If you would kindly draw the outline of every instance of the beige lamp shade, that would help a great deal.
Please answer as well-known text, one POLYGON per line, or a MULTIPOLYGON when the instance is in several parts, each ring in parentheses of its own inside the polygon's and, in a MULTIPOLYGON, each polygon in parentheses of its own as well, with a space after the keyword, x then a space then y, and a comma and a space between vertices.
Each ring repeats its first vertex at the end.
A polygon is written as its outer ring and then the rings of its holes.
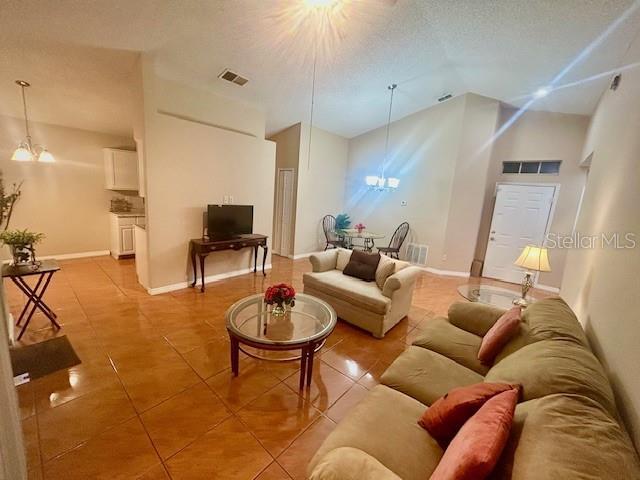
POLYGON ((548 252, 546 247, 539 247, 532 245, 527 245, 523 250, 521 254, 514 264, 529 270, 546 272, 551 270, 548 258, 548 252))

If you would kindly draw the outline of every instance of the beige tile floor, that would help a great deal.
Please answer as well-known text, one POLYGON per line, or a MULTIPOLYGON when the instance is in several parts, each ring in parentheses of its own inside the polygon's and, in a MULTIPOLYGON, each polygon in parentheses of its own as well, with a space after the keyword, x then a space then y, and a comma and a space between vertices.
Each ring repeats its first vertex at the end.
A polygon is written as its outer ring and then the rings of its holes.
MULTIPOLYGON (((243 357, 238 378, 230 374, 228 339, 224 325, 224 310, 233 302, 249 294, 261 292, 270 284, 285 281, 302 290, 302 273, 310 269, 307 260, 293 261, 274 256, 272 269, 266 277, 250 274, 210 284, 204 294, 192 289, 151 297, 137 284, 134 261, 101 257, 63 262, 45 298, 59 316, 64 329, 56 333, 42 316, 35 317, 21 344, 30 344, 57 335, 67 335, 82 361, 80 365, 49 375, 18 388, 30 478, 53 480, 112 478, 135 479, 303 479, 309 459, 337 422, 375 386, 384 370, 411 342, 430 318, 445 313, 452 302, 461 300, 455 288, 467 280, 423 274, 417 285, 411 313, 381 341, 341 321, 321 352, 310 389, 298 391, 298 362, 277 363, 243 357)), ((12 312, 18 312, 25 299, 16 289, 6 282, 12 312)))

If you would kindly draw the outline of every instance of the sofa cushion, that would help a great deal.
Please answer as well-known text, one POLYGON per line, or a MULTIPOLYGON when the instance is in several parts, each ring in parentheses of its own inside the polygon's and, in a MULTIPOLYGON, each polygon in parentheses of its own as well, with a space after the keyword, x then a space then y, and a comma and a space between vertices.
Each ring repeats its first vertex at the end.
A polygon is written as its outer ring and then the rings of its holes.
POLYGON ((337 251, 336 269, 342 272, 348 263, 352 253, 352 251, 344 248, 338 248, 337 251))
POLYGON ((395 271, 396 267, 396 263, 390 258, 384 255, 380 255, 380 261, 376 270, 375 276, 375 280, 377 285, 382 290, 388 277, 392 275, 395 271))
POLYGON ((314 471, 328 452, 341 447, 352 447, 360 450, 375 458, 388 469, 404 480, 423 480, 431 474, 442 457, 443 451, 436 441, 422 428, 417 424, 416 420, 424 410, 425 405, 410 397, 383 385, 378 385, 357 405, 349 413, 336 427, 332 433, 324 442, 310 463, 308 471, 314 471))
POLYGON ((588 480, 640 478, 640 466, 637 455, 625 432, 613 418, 595 402, 583 396, 558 394, 519 404, 516 408, 513 426, 506 448, 494 471, 494 479, 536 480, 541 479, 581 479, 588 480))
POLYGON ((309 476, 309 480, 360 480, 364 478, 372 480, 402 480, 398 476, 379 462, 378 460, 359 449, 348 447, 341 447, 330 451, 319 461, 309 476))
POLYGON ((528 328, 529 343, 549 339, 558 339, 572 341, 585 347, 589 348, 589 343, 582 327, 570 307, 560 297, 555 297, 542 300, 534 303, 528 307, 523 312, 523 321, 527 324, 528 328))
POLYGON ((477 373, 440 354, 427 349, 415 346, 411 346, 394 361, 381 377, 381 383, 406 394, 416 399, 426 405, 430 405, 455 387, 469 385, 483 381, 483 377, 477 373))
POLYGON ((596 401, 613 415, 617 415, 613 392, 602 367, 596 358, 589 350, 571 341, 557 340, 544 340, 523 347, 492 367, 485 377, 485 381, 492 382, 518 383, 522 385, 522 396, 525 401, 549 395, 562 393, 583 395, 596 401))
POLYGON ((352 254, 348 263, 345 267, 343 271, 344 274, 350 276, 360 279, 367 282, 372 282, 376 280, 376 272, 380 259, 380 253, 369 253, 361 251, 354 251, 352 254))
POLYGON ((437 440, 442 444, 446 444, 452 440, 466 421, 470 418, 481 408, 484 403, 497 394, 514 389, 520 388, 510 384, 481 382, 473 385, 454 388, 427 408, 419 420, 419 424, 424 428, 437 440))
POLYGON ((513 307, 502 315, 491 328, 482 339, 478 355, 478 359, 484 364, 491 365, 498 354, 509 341, 514 336, 518 333, 521 321, 521 307, 513 307))
POLYGON ((443 457, 429 480, 484 480, 493 470, 507 442, 511 428, 516 404, 518 399, 518 389, 512 389, 498 394, 488 400, 463 426, 447 448, 443 457))
POLYGON ((482 338, 474 334, 461 329, 453 325, 445 318, 441 317, 437 317, 425 323, 421 334, 413 341, 413 345, 428 349, 441 354, 478 373, 485 376, 491 366, 484 365, 478 358, 478 354, 482 340, 482 338))
POLYGON ((478 336, 483 337, 506 310, 501 308, 496 307, 480 303, 466 302, 456 302, 451 304, 448 310, 448 318, 451 324, 468 332, 470 332, 478 336))
POLYGON ((314 273, 305 273, 303 277, 304 284, 316 290, 322 291, 364 309, 369 310, 384 315, 390 307, 391 300, 382 293, 375 283, 365 282, 356 278, 345 275, 339 270, 331 270, 326 272, 314 273))

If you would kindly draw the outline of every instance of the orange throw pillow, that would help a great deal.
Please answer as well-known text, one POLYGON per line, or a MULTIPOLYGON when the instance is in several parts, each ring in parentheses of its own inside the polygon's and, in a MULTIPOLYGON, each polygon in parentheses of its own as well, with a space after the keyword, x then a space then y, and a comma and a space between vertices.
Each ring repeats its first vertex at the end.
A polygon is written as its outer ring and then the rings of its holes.
POLYGON ((427 408, 419 420, 418 423, 429 432, 432 437, 438 441, 441 445, 445 445, 453 439, 465 422, 475 414, 486 401, 498 394, 519 387, 514 385, 503 383, 492 383, 486 382, 463 387, 454 388, 427 408))
POLYGON ((497 395, 490 399, 480 408, 476 414, 467 421, 449 445, 435 470, 429 480, 483 480, 492 472, 507 442, 512 425, 515 408, 518 398, 518 389, 513 389, 497 395))
POLYGON ((516 306, 512 308, 503 314, 490 329, 483 338, 478 355, 478 359, 484 364, 492 364, 494 359, 506 344, 518 331, 521 320, 521 308, 516 306))

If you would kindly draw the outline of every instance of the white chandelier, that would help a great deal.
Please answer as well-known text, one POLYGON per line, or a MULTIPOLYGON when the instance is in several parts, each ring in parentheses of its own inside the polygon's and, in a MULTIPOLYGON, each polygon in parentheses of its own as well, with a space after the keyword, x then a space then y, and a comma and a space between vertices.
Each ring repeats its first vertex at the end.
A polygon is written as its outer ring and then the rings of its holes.
POLYGON ((398 178, 392 177, 385 178, 385 168, 387 160, 388 152, 389 137, 391 118, 394 92, 397 87, 397 84, 393 84, 387 87, 390 92, 390 102, 385 143, 385 151, 381 170, 379 175, 367 175, 365 178, 365 182, 369 190, 378 191, 394 191, 399 187, 400 181, 398 178))
POLYGON ((23 108, 25 120, 25 139, 18 145, 11 158, 13 161, 26 162, 36 161, 44 163, 55 163, 55 158, 44 146, 37 144, 33 144, 29 129, 29 125, 25 92, 25 88, 31 86, 28 82, 21 80, 16 80, 16 83, 21 87, 23 104, 23 108))

